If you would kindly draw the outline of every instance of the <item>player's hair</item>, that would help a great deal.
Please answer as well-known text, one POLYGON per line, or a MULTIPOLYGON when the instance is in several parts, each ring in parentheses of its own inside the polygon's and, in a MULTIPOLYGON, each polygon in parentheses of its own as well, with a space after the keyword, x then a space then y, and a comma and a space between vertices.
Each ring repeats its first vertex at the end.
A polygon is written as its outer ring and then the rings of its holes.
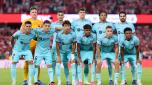
POLYGON ((131 31, 132 33, 132 29, 128 27, 127 26, 124 30, 124 34, 126 31, 131 31))
POLYGON ((63 26, 66 24, 70 26, 71 26, 71 24, 69 20, 65 20, 62 25, 63 26))
POLYGON ((125 11, 121 11, 120 13, 119 11, 119 17, 120 15, 121 14, 125 14, 126 17, 126 12, 125 11))
POLYGON ((92 29, 92 27, 88 24, 87 24, 82 27, 85 29, 92 29))
POLYGON ((61 11, 56 12, 59 13, 64 13, 64 12, 60 10, 61 11))
POLYGON ((30 8, 30 12, 32 10, 38 10, 37 7, 33 6, 30 8))
POLYGON ((84 8, 80 8, 78 12, 83 11, 87 12, 86 11, 86 9, 84 8))
POLYGON ((25 25, 28 24, 32 24, 31 21, 25 21, 24 23, 25 25))
POLYGON ((105 13, 107 17, 107 12, 105 11, 100 11, 99 14, 100 17, 101 13, 105 13))
POLYGON ((52 23, 48 20, 46 20, 42 23, 45 24, 50 24, 52 23))
POLYGON ((112 29, 112 26, 107 26, 106 29, 110 29, 108 28, 112 29))

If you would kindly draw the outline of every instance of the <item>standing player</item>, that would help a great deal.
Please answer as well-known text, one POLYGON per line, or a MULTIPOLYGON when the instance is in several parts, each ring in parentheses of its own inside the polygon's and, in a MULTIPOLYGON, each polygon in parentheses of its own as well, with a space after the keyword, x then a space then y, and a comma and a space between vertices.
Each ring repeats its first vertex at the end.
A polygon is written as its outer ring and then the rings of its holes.
MULTIPOLYGON (((118 41, 121 41, 119 39, 123 38, 124 36, 124 29, 127 27, 131 28, 134 35, 135 33, 135 28, 133 24, 131 23, 126 22, 127 15, 126 17, 127 14, 124 12, 120 12, 119 15, 120 23, 117 23, 116 22, 115 27, 117 31, 118 37, 118 41)), ((140 63, 137 68, 138 68, 137 72, 138 70, 138 79, 140 82, 141 78, 142 70, 142 66, 141 63, 140 63)), ((122 80, 125 80, 126 80, 126 76, 122 76, 122 80)), ((122 64, 121 68, 121 72, 123 70, 123 66, 125 68, 123 64, 122 64)), ((121 57, 119 55, 119 57, 121 61, 121 57)), ((124 75, 126 75, 126 72, 124 72, 124 75)), ((127 81, 125 81, 125 82, 126 82, 127 81)), ((123 83, 123 82, 122 81, 122 83, 123 83)))
MULTIPOLYGON (((135 75, 136 77, 136 64, 142 63, 141 62, 139 58, 139 44, 140 42, 138 38, 134 35, 133 34, 132 29, 128 27, 124 29, 124 31, 125 37, 121 40, 120 41, 120 45, 121 49, 120 54, 121 52, 122 61, 124 64, 124 66, 122 72, 122 77, 124 78, 125 74, 124 75, 125 69, 125 65, 129 60, 130 66, 131 64, 132 79, 132 85, 137 85, 135 75)), ((122 81, 121 85, 125 85, 125 80, 126 79, 122 79, 122 81)), ((138 85, 141 85, 141 82, 139 82, 138 85)))
POLYGON ((72 23, 72 27, 73 31, 77 34, 75 35, 79 35, 79 33, 83 32, 84 29, 83 28, 84 25, 87 24, 91 25, 92 27, 92 24, 90 20, 86 19, 85 20, 86 10, 82 8, 80 9, 78 15, 79 13, 79 19, 73 21, 72 23))
POLYGON ((101 74, 100 76, 102 61, 106 60, 108 65, 111 67, 108 67, 108 70, 111 71, 111 72, 108 72, 111 73, 111 74, 109 74, 110 78, 109 83, 111 85, 113 85, 112 74, 112 67, 112 63, 114 63, 115 67, 114 85, 118 85, 117 80, 118 80, 119 72, 119 68, 118 53, 119 48, 118 45, 118 39, 116 35, 113 35, 113 30, 111 26, 107 26, 106 29, 106 33, 102 34, 100 38, 97 39, 97 45, 98 43, 97 48, 98 59, 97 64, 97 75, 96 73, 97 81, 97 85, 101 85, 101 74))
MULTIPOLYGON (((57 14, 58 21, 57 21, 53 23, 51 23, 51 28, 56 31, 54 32, 53 36, 53 40, 52 51, 52 64, 54 73, 55 73, 55 68, 58 68, 56 69, 60 68, 61 65, 58 63, 56 65, 56 55, 57 57, 56 50, 56 37, 57 33, 63 29, 62 25, 64 17, 64 13, 61 11, 60 10, 57 14)), ((60 72, 56 72, 56 73, 60 73, 55 75, 57 75, 58 85, 61 85, 61 81, 60 72)), ((60 71, 61 70, 56 70, 56 71, 60 71)))
POLYGON ((94 24, 93 26, 93 30, 92 30, 95 34, 96 32, 97 37, 99 37, 104 33, 106 32, 106 28, 107 26, 111 26, 113 29, 114 31, 115 29, 112 23, 106 21, 107 17, 107 12, 106 11, 102 11, 99 13, 99 17, 100 21, 99 22, 94 24))
MULTIPOLYGON (((75 33, 71 30, 71 23, 68 21, 64 21, 62 25, 63 27, 63 31, 59 32, 56 37, 56 42, 57 58, 57 63, 61 63, 61 61, 62 61, 64 68, 64 72, 66 77, 66 81, 67 85, 71 85, 71 83, 69 77, 69 73, 68 62, 71 61, 72 65, 72 79, 76 78, 75 77, 75 70, 76 72, 75 67, 76 66, 72 64, 75 64, 74 59, 75 59, 74 54, 75 54, 76 42, 76 37, 75 33)), ((60 70, 59 67, 58 70, 60 70)), ((75 85, 74 82, 73 84, 75 85)))
POLYGON ((52 62, 51 50, 49 46, 50 44, 50 37, 53 36, 53 32, 54 33, 50 28, 50 22, 47 20, 46 19, 43 23, 43 27, 41 28, 34 29, 36 35, 37 35, 36 39, 37 37, 37 43, 35 53, 34 62, 35 66, 34 77, 35 85, 40 85, 39 81, 38 83, 38 77, 37 79, 38 73, 38 68, 40 68, 40 62, 41 64, 42 59, 44 59, 46 66, 47 64, 49 79, 50 77, 50 84, 48 85, 54 85, 53 79, 53 75, 52 62))
POLYGON ((24 56, 24 58, 28 64, 29 70, 28 68, 29 72, 28 85, 32 85, 31 80, 32 82, 33 70, 33 59, 32 54, 30 50, 30 42, 34 37, 35 33, 34 35, 34 32, 31 32, 31 27, 32 25, 30 21, 27 21, 23 23, 25 24, 21 26, 23 27, 18 31, 13 34, 11 42, 13 48, 12 59, 11 73, 12 75, 12 85, 16 85, 16 64, 19 60, 21 56, 24 56), (14 44, 15 41, 15 46, 14 44))
MULTIPOLYGON (((34 29, 42 26, 42 21, 38 20, 37 17, 38 9, 35 7, 31 7, 30 10, 30 14, 31 18, 28 19, 24 21, 22 25, 24 25, 24 22, 26 21, 30 21, 32 24, 32 29, 34 29)), ((27 81, 28 71, 28 62, 25 62, 24 67, 24 78, 23 85, 27 85, 27 81)), ((31 40, 30 44, 30 48, 33 55, 34 56, 35 49, 36 45, 36 41, 35 40, 31 40)), ((38 78, 39 79, 40 79, 40 75, 39 77, 40 72, 40 68, 39 67, 38 78)), ((41 84, 42 85, 44 84, 39 80, 39 81, 41 84)))
MULTIPOLYGON (((83 26, 87 24, 89 24, 91 27, 92 25, 91 21, 85 18, 86 12, 87 11, 83 8, 80 9, 78 15, 79 13, 79 19, 73 21, 72 24, 72 28, 74 32, 75 32, 77 37, 79 36, 77 35, 79 35, 84 31, 83 26)), ((81 69, 82 71, 81 64, 78 65, 76 65, 76 74, 79 76, 75 76, 79 78, 78 80, 80 80, 82 79, 81 71, 82 73, 81 69)), ((89 72, 85 71, 86 74, 89 72)), ((95 68, 94 67, 94 69, 95 69, 95 68)), ((87 69, 86 68, 86 70, 87 70, 87 69)), ((81 82, 82 81, 80 81, 80 82, 81 82)))
MULTIPOLYGON (((89 25, 87 24, 85 25, 84 26, 84 32, 80 35, 79 36, 77 39, 77 48, 78 52, 77 50, 78 54, 78 64, 79 64, 83 62, 84 63, 84 67, 85 71, 88 71, 84 73, 85 83, 84 81, 85 85, 91 84, 88 82, 89 66, 90 65, 92 67, 91 85, 95 85, 94 79, 95 77, 95 69, 92 69, 95 68, 95 64, 94 60, 95 62, 96 48, 96 35, 91 32, 91 28, 93 28, 89 25)), ((79 78, 79 82, 78 85, 82 85, 82 79, 79 78)))

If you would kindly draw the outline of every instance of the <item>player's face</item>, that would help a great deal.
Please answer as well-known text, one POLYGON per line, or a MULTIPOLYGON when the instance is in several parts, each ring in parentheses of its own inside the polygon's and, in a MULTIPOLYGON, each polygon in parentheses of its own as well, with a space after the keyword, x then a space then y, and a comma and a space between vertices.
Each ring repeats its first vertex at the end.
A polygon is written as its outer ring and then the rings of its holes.
POLYGON ((106 21, 107 15, 106 13, 101 13, 100 16, 100 20, 102 21, 106 21))
POLYGON ((38 10, 34 9, 30 11, 30 14, 32 18, 37 18, 37 11, 38 10))
POLYGON ((107 28, 106 30, 106 34, 109 38, 110 37, 113 35, 113 31, 112 28, 107 28))
POLYGON ((122 14, 119 15, 120 20, 121 22, 125 22, 126 20, 126 15, 122 13, 122 14))
POLYGON ((86 14, 86 12, 84 11, 79 11, 79 15, 80 19, 84 19, 86 14))
POLYGON ((65 29, 63 30, 67 32, 70 31, 70 27, 71 29, 70 25, 66 24, 64 24, 63 28, 65 29))
POLYGON ((50 28, 50 24, 49 23, 45 23, 43 26, 43 28, 45 32, 48 32, 50 28))
POLYGON ((31 24, 25 24, 24 29, 25 33, 30 33, 31 29, 31 24))
POLYGON ((91 33, 91 29, 84 29, 84 32, 86 36, 89 36, 91 33))
POLYGON ((61 12, 57 14, 57 17, 59 21, 63 21, 64 17, 64 13, 61 12))
POLYGON ((132 31, 126 31, 125 33, 126 39, 130 39, 132 36, 132 31))

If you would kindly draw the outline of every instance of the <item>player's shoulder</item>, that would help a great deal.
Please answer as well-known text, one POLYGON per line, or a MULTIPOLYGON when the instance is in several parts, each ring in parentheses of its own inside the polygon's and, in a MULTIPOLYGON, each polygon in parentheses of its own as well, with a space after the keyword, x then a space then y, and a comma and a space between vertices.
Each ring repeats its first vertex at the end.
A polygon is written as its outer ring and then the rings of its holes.
POLYGON ((138 41, 139 41, 139 38, 135 35, 133 35, 133 40, 138 41))

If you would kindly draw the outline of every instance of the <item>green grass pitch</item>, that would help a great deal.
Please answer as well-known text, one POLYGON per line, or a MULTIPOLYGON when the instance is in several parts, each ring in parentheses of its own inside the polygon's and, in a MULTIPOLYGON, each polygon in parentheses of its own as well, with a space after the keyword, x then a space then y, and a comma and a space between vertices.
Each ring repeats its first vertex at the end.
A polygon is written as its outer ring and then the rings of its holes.
MULTIPOLYGON (((0 69, 0 85, 11 85, 11 76, 10 69, 0 69)), ((149 68, 145 69, 147 68, 143 69, 142 79, 143 85, 152 85, 152 68, 150 69, 151 68, 147 69, 149 68)), ((49 81, 49 78, 47 74, 47 69, 41 69, 40 79, 47 85, 48 85, 49 81)), ((108 73, 107 69, 104 69, 101 71, 102 75, 102 84, 105 85, 109 85, 109 80, 108 73)), ((22 85, 23 75, 23 69, 17 69, 17 85, 22 85)), ((128 84, 126 85, 132 85, 131 82, 131 73, 130 69, 126 72, 127 74, 126 75, 128 84)), ((65 82, 66 82, 65 79, 64 73, 62 69, 62 74, 61 78, 62 82, 62 85, 66 85, 65 82)), ((120 81, 121 76, 120 78, 119 76, 119 84, 121 80, 120 81)), ((55 78, 55 82, 57 82, 56 77, 55 78)), ((89 78, 91 78, 90 75, 89 73, 89 78)), ((70 74, 71 76, 71 71, 70 74)))

